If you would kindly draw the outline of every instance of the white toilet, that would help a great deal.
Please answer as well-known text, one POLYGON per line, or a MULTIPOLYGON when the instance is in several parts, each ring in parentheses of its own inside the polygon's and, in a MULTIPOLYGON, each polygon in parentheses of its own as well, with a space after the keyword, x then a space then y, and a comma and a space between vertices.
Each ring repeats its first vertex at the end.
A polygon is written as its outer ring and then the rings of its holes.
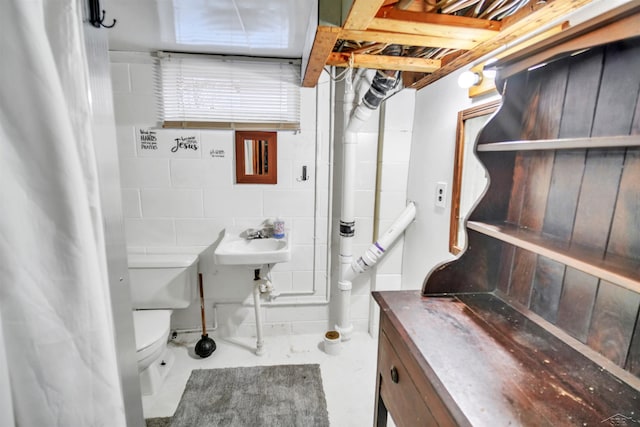
POLYGON ((170 331, 170 319, 173 309, 187 308, 191 303, 197 280, 198 255, 182 254, 129 254, 128 261, 131 293, 136 346, 136 350, 142 395, 153 395, 163 382, 173 363, 173 356, 167 350, 167 344, 170 331))

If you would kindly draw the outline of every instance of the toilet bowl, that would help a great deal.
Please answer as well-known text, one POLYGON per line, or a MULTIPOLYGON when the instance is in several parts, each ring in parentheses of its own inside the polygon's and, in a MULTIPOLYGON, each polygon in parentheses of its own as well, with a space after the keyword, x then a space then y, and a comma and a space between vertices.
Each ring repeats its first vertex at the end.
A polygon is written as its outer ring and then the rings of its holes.
POLYGON ((167 344, 170 331, 170 318, 173 310, 139 310, 133 312, 136 347, 136 354, 142 395, 152 395, 164 381, 173 363, 173 357, 167 350, 167 344))
POLYGON ((129 255, 129 269, 136 348, 136 354, 142 395, 152 395, 157 391, 170 371, 174 358, 167 348, 170 331, 170 320, 173 309, 185 308, 190 305, 197 277, 197 256, 178 254, 146 255, 129 255))

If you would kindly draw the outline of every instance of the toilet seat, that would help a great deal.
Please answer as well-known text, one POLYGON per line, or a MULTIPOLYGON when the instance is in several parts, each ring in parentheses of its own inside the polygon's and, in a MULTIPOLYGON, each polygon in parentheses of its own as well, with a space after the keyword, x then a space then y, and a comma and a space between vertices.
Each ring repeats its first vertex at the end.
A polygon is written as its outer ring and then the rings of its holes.
POLYGON ((166 346, 170 330, 170 318, 173 310, 139 310, 133 312, 134 327, 136 346, 136 354, 139 371, 147 368, 162 352, 166 346))

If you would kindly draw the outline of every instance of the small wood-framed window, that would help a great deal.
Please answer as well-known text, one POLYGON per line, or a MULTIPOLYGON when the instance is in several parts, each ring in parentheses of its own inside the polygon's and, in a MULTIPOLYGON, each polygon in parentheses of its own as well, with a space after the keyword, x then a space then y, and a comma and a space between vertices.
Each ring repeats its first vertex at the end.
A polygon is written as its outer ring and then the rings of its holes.
POLYGON ((277 132, 251 131, 236 131, 235 147, 236 163, 236 183, 241 184, 277 184, 277 132))

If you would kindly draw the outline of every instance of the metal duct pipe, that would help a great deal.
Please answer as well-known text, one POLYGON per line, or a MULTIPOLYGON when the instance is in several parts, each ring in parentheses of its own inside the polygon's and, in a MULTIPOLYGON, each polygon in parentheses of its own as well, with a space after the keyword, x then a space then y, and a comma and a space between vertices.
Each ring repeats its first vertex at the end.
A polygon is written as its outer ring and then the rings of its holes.
MULTIPOLYGON (((363 98, 363 105, 373 110, 377 109, 382 101, 388 94, 392 90, 399 84, 399 71, 390 71, 378 70, 368 91, 363 98)), ((389 46, 382 51, 382 55, 396 56, 400 56, 402 52, 402 46, 393 44, 389 46)))

